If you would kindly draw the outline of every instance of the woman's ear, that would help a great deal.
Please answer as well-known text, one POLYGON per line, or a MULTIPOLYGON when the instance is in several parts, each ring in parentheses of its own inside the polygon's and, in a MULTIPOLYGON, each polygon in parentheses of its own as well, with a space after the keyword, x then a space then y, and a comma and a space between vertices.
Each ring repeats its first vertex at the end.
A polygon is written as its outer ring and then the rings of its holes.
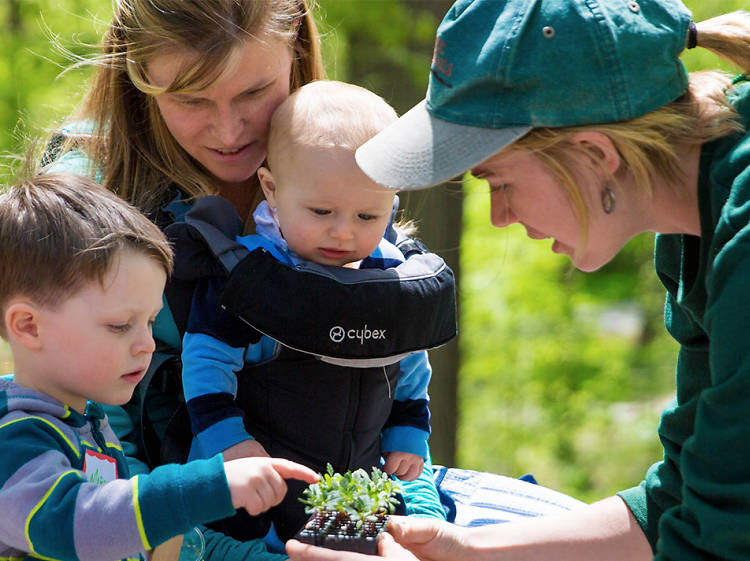
POLYGON ((583 147, 587 148, 592 157, 598 159, 600 163, 613 177, 620 167, 622 159, 617 149, 608 135, 594 131, 582 131, 571 136, 572 141, 578 143, 583 147))
POLYGON ((265 167, 260 167, 257 172, 258 178, 265 197, 268 203, 271 208, 277 208, 275 196, 276 189, 275 180, 270 170, 265 167))
POLYGON ((39 307, 27 300, 13 300, 6 306, 3 319, 5 323, 6 333, 8 339, 14 341, 20 345, 31 350, 39 349, 42 344, 42 339, 40 334, 39 325, 40 311, 39 307))

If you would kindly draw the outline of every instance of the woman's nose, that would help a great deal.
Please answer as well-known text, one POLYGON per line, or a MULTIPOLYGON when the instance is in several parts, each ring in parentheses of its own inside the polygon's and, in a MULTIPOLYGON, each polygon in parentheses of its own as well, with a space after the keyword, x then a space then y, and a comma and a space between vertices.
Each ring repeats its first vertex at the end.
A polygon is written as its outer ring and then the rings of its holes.
POLYGON ((517 219, 509 207, 505 193, 501 190, 491 192, 490 196, 491 202, 490 215, 490 219, 493 226, 500 228, 507 226, 516 222, 517 219))
POLYGON ((240 140, 241 134, 244 126, 242 117, 239 112, 230 107, 219 108, 214 117, 214 126, 218 139, 227 147, 232 148, 236 148, 235 144, 240 140))

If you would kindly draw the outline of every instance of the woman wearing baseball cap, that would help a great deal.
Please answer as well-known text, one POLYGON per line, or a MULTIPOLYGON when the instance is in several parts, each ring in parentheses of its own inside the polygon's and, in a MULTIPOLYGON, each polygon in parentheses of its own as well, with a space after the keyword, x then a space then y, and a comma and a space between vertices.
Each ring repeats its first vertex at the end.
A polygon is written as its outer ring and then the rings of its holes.
MULTIPOLYGON (((750 559, 750 300, 750 12, 736 12, 695 24, 688 9, 676 0, 458 0, 439 26, 426 99, 357 151, 357 163, 375 182, 404 191, 437 184, 469 170, 490 183, 491 222, 499 228, 518 221, 532 238, 554 238, 553 251, 567 254, 578 269, 591 272, 610 261, 630 238, 642 232, 656 231, 655 268, 667 291, 664 323, 681 347, 677 363, 676 398, 664 411, 658 430, 665 458, 651 467, 640 485, 569 513, 475 528, 393 517, 380 552, 389 559, 440 561, 496 559, 645 560, 750 559), (678 56, 684 48, 705 47, 738 65, 747 73, 732 80, 716 72, 688 75, 678 56)), ((356 560, 362 557, 289 542, 287 550, 294 561, 356 560)))

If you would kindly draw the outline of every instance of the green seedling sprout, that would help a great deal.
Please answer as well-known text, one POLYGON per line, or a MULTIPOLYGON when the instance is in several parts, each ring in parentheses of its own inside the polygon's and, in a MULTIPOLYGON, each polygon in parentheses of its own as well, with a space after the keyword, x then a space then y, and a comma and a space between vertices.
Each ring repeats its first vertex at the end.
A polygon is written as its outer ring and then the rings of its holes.
POLYGON ((327 466, 327 473, 321 475, 320 482, 309 485, 303 492, 304 497, 298 500, 307 505, 305 511, 309 514, 316 512, 334 511, 345 513, 357 522, 358 527, 366 520, 374 520, 378 515, 393 513, 399 501, 396 495, 401 489, 396 482, 378 468, 373 468, 370 475, 363 469, 348 471, 343 474, 335 473, 330 463, 327 466))

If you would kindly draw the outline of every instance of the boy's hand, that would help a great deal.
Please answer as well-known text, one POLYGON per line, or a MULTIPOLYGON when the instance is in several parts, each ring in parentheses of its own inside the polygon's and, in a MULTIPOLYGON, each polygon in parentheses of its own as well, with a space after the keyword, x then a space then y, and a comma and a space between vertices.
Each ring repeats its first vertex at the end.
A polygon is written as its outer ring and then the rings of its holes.
POLYGON ((233 506, 237 508, 244 508, 250 515, 256 515, 280 503, 287 491, 287 486, 284 479, 291 478, 300 480, 309 483, 316 483, 319 479, 319 474, 302 465, 280 458, 254 457, 256 458, 242 458, 225 462, 224 467, 231 494, 233 506))
POLYGON ((256 439, 247 439, 232 446, 223 451, 223 456, 225 461, 228 461, 240 458, 249 457, 270 457, 262 445, 256 439))
POLYGON ((385 463, 383 470, 385 473, 394 475, 402 481, 413 481, 419 477, 423 470, 424 460, 421 456, 405 452, 395 451, 384 453, 385 463))

